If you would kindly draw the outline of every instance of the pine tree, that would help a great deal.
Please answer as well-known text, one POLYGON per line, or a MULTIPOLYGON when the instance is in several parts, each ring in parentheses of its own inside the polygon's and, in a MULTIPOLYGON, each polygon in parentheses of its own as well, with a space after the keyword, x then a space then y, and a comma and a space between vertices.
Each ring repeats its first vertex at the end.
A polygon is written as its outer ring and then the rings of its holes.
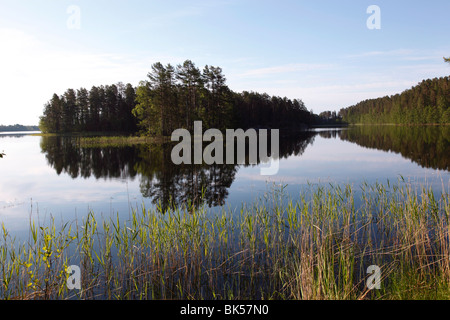
POLYGON ((81 88, 77 90, 77 108, 79 111, 79 127, 76 129, 79 131, 86 131, 89 120, 90 115, 89 112, 89 94, 86 88, 81 88))
POLYGON ((203 86, 203 82, 200 71, 191 60, 186 60, 182 65, 178 65, 176 71, 176 78, 179 80, 181 88, 180 96, 180 114, 185 117, 185 122, 184 126, 188 129, 192 129, 193 121, 198 120, 200 101, 200 93, 203 86))
POLYGON ((226 84, 226 79, 220 67, 210 66, 206 65, 203 70, 202 77, 208 91, 207 96, 207 100, 203 116, 208 117, 207 121, 210 127, 217 128, 224 128, 228 120, 225 116, 229 114, 228 97, 229 90, 226 84))
POLYGON ((166 136, 171 133, 170 127, 174 114, 170 112, 176 110, 173 104, 174 90, 174 83, 175 71, 172 65, 169 64, 165 67, 159 62, 152 65, 152 72, 148 73, 149 82, 150 88, 156 92, 156 94, 152 96, 152 104, 159 110, 160 134, 166 136))
POLYGON ((136 101, 137 103, 132 112, 138 121, 138 127, 142 130, 144 134, 151 135, 156 134, 160 134, 161 130, 160 112, 157 104, 155 104, 155 100, 154 96, 155 94, 152 90, 149 81, 142 81, 136 90, 136 101))
POLYGON ((89 124, 88 128, 89 132, 90 130, 94 131, 100 129, 100 116, 102 101, 100 93, 99 87, 95 86, 93 86, 89 92, 90 117, 88 124, 89 124))
POLYGON ((63 125, 61 129, 64 132, 72 132, 77 124, 77 103, 76 94, 73 89, 68 89, 64 94, 62 98, 63 103, 62 104, 63 108, 62 109, 63 125))

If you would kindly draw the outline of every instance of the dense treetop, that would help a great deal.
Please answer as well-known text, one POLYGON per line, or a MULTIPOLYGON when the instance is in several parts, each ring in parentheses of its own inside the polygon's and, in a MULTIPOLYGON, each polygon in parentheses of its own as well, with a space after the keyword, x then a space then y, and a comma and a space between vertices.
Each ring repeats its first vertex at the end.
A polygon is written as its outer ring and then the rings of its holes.
POLYGON ((130 132, 136 130, 136 120, 131 113, 135 105, 135 88, 130 84, 117 83, 117 84, 102 86, 93 86, 89 91, 85 88, 81 88, 77 90, 69 89, 62 95, 53 94, 51 100, 46 103, 44 107, 44 112, 40 119, 39 127, 44 132, 60 133, 65 132, 100 131, 119 131, 130 132))
POLYGON ((450 123, 450 77, 437 78, 424 80, 416 86, 399 94, 373 99, 363 101, 353 106, 340 110, 339 114, 345 122, 354 123, 372 123, 419 124, 446 124, 450 123))
MULTIPOLYGON (((65 132, 84 132, 89 131, 135 133, 139 131, 144 134, 169 136, 175 129, 184 128, 192 131, 194 121, 203 121, 203 129, 216 128, 223 130, 227 128, 264 128, 297 129, 319 124, 332 125, 344 123, 356 123, 437 124, 450 123, 450 78, 446 77, 424 80, 416 86, 399 94, 361 101, 357 104, 336 112, 326 111, 316 116, 312 111, 308 111, 302 100, 284 98, 256 92, 234 92, 226 85, 226 78, 221 68, 206 65, 201 71, 190 59, 181 64, 174 66, 170 64, 164 65, 158 62, 153 64, 147 78, 136 87, 121 83, 103 86, 94 86, 89 90, 82 88, 75 90, 70 88, 62 95, 54 94, 50 101, 45 104, 39 127, 44 132, 60 133, 65 132)), ((450 63, 450 58, 443 59, 450 63)))
POLYGON ((203 121, 203 129, 214 128, 222 129, 229 128, 297 128, 317 122, 319 118, 307 109, 301 100, 284 98, 253 92, 234 93, 226 84, 226 78, 221 68, 207 65, 201 70, 189 59, 182 64, 175 66, 158 63, 153 64, 146 80, 141 82, 136 88, 129 84, 119 84, 103 86, 93 86, 89 91, 83 87, 77 90, 69 89, 62 95, 55 94, 44 106, 44 113, 40 120, 41 131, 59 133, 64 132, 107 131, 134 132, 138 130, 146 134, 169 136, 176 129, 183 128, 192 130, 194 121, 203 121))

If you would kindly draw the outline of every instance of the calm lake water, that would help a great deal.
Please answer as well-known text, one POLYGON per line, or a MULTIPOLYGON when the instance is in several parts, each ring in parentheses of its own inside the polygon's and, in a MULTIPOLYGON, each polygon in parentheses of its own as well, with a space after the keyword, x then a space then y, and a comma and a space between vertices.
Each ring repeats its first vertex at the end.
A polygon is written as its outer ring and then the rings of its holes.
POLYGON ((83 217, 91 210, 106 217, 117 214, 126 218, 132 208, 140 208, 143 203, 149 208, 156 205, 166 208, 172 205, 191 203, 207 205, 213 211, 222 207, 239 208, 245 203, 249 203, 263 196, 275 186, 286 185, 285 191, 293 199, 311 185, 352 184, 356 189, 365 182, 369 184, 393 182, 403 179, 414 185, 426 184, 438 192, 448 192, 450 179, 450 127, 418 127, 370 126, 338 129, 319 129, 302 133, 296 138, 280 138, 280 169, 276 176, 260 176, 260 165, 248 166, 227 165, 177 166, 172 163, 170 156, 173 145, 168 144, 162 145, 98 148, 81 148, 77 138, 43 137, 19 133, 0 133, 0 152, 4 151, 6 156, 0 159, 0 219, 10 231, 19 235, 28 233, 30 215, 44 221, 50 216, 67 221, 83 217))

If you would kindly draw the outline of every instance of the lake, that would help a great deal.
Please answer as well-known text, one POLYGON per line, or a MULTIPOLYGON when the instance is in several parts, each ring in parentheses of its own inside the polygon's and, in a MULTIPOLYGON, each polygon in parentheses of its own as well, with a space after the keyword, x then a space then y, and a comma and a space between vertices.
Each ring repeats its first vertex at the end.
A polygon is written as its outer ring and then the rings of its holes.
POLYGON ((198 206, 205 205, 213 212, 224 207, 238 210, 245 203, 250 204, 281 185, 288 196, 294 199, 301 192, 305 192, 311 185, 350 184, 357 189, 361 184, 394 183, 403 180, 414 186, 425 184, 437 192, 448 192, 450 177, 450 127, 425 126, 421 127, 391 126, 358 126, 347 128, 317 129, 303 132, 294 138, 281 137, 279 172, 273 176, 260 176, 260 165, 190 165, 173 165, 170 156, 173 145, 163 144, 97 148, 80 146, 79 138, 38 136, 27 133, 0 133, 0 150, 7 155, 0 159, 0 221, 4 223, 7 229, 20 237, 28 234, 30 217, 44 221, 51 216, 67 222, 85 216, 91 211, 103 216, 118 215, 124 218, 128 217, 131 210, 144 204, 148 208, 156 206, 163 210, 169 207, 186 204, 198 206))

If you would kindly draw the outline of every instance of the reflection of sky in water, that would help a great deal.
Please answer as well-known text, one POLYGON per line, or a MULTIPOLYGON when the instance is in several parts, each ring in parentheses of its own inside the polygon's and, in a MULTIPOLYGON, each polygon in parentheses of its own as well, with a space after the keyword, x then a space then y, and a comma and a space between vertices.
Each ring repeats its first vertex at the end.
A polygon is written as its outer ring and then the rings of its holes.
POLYGON ((128 180, 84 178, 73 179, 68 175, 64 173, 57 175, 55 170, 48 165, 45 156, 41 151, 39 143, 41 137, 29 136, 18 138, 0 138, 0 149, 5 151, 6 156, 0 160, 0 222, 4 222, 7 227, 16 230, 28 230, 28 221, 31 210, 34 216, 43 219, 53 216, 56 220, 62 217, 70 219, 85 216, 90 210, 102 214, 109 214, 119 211, 128 213, 128 203, 141 205, 142 201, 142 196, 139 189, 139 179, 126 179, 128 180))
POLYGON ((404 158, 399 154, 360 147, 356 144, 336 138, 326 139, 316 135, 313 144, 308 146, 302 155, 280 160, 279 171, 277 175, 269 177, 260 176, 258 167, 240 169, 232 186, 228 200, 232 202, 238 201, 244 202, 247 197, 255 198, 273 184, 286 184, 291 196, 294 197, 309 184, 347 184, 358 186, 365 181, 369 184, 380 183, 397 183, 402 176, 406 182, 421 183, 431 187, 437 192, 442 192, 443 186, 447 192, 450 180, 450 173, 445 171, 424 168, 408 159, 404 158))
MULTIPOLYGON (((26 136, 20 137, 4 137, 0 139, 0 150, 7 154, 0 162, 0 220, 11 230, 28 231, 28 221, 31 210, 42 219, 51 215, 57 220, 61 218, 65 220, 84 216, 90 211, 107 216, 118 212, 126 218, 129 212, 129 204, 136 209, 144 202, 150 208, 150 200, 142 197, 139 186, 140 176, 133 179, 97 179, 93 177, 72 179, 68 174, 62 173, 58 176, 53 168, 49 167, 46 159, 40 148, 40 137, 26 136)), ((440 192, 443 184, 448 191, 450 173, 423 168, 398 154, 363 148, 355 144, 343 141, 338 138, 326 139, 316 135, 313 144, 309 145, 301 156, 293 156, 287 159, 281 159, 279 173, 275 176, 261 176, 259 167, 240 168, 230 189, 226 205, 235 208, 246 202, 257 199, 270 189, 272 183, 288 184, 288 191, 293 198, 309 183, 348 183, 357 186, 364 180, 370 184, 376 182, 385 183, 388 179, 395 183, 401 175, 407 180, 427 183, 440 192)))
POLYGON ((308 182, 324 182, 357 183, 363 180, 370 182, 384 182, 388 179, 397 180, 401 175, 405 178, 435 179, 440 176, 449 179, 450 174, 447 172, 424 168, 396 153, 363 148, 353 143, 343 141, 338 138, 326 139, 316 135, 313 145, 308 146, 303 155, 280 160, 280 169, 277 175, 270 178, 258 175, 260 169, 256 168, 241 169, 238 174, 238 178, 253 180, 267 180, 280 181, 291 184, 304 184, 308 182))

